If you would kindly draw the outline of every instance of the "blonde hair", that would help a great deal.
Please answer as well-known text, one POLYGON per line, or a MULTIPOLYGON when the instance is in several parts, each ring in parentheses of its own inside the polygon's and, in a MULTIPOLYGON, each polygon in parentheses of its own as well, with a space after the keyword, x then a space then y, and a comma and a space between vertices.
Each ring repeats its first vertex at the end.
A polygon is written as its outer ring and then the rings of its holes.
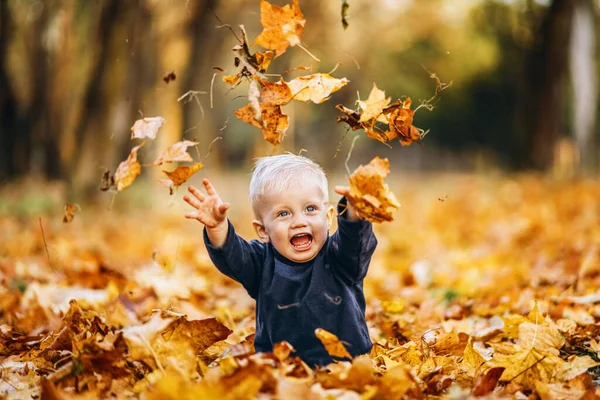
POLYGON ((328 183, 327 178, 323 170, 320 166, 310 159, 302 156, 291 154, 280 155, 263 157, 256 160, 253 171, 249 188, 249 194, 252 207, 256 216, 258 217, 257 205, 266 192, 274 191, 280 193, 288 189, 293 185, 303 181, 309 178, 314 178, 314 182, 318 185, 321 190, 326 201, 328 201, 328 183))

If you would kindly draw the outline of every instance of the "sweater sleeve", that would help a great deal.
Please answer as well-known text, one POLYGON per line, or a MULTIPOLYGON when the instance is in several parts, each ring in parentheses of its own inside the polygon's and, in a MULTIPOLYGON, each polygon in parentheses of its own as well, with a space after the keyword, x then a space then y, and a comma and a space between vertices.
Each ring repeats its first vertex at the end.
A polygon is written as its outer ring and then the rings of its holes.
POLYGON ((338 230, 330 237, 328 248, 329 259, 332 261, 331 266, 333 271, 350 284, 355 284, 362 280, 366 276, 371 259, 377 245, 377 240, 373 232, 371 223, 366 220, 349 220, 343 212, 348 201, 343 197, 338 204, 338 230))
POLYGON ((264 262, 265 248, 265 244, 255 240, 248 242, 236 234, 233 224, 228 220, 228 230, 226 240, 222 247, 216 247, 211 244, 205 228, 203 232, 204 240, 209 256, 216 267, 220 272, 242 284, 252 298, 256 299, 264 262))

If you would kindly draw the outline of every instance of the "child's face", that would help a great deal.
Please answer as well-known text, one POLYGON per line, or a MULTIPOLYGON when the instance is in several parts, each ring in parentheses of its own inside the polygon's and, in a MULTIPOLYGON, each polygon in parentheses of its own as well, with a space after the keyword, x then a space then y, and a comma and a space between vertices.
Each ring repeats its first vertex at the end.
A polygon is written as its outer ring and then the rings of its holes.
POLYGON ((258 204, 259 217, 263 221, 255 220, 252 225, 263 242, 271 242, 277 251, 289 260, 296 262, 304 262, 312 260, 322 248, 327 238, 334 212, 333 207, 329 206, 319 186, 315 182, 306 181, 302 183, 292 185, 289 189, 281 193, 273 192, 268 192, 263 195, 262 199, 258 204))

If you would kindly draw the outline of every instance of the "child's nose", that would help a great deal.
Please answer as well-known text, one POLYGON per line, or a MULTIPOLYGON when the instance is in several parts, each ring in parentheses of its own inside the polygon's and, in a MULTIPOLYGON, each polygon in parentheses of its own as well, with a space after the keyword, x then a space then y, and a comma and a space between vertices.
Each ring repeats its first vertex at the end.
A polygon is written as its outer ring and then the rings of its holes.
POLYGON ((304 216, 297 216, 292 220, 292 224, 291 225, 293 228, 305 226, 307 225, 306 218, 305 220, 304 216))

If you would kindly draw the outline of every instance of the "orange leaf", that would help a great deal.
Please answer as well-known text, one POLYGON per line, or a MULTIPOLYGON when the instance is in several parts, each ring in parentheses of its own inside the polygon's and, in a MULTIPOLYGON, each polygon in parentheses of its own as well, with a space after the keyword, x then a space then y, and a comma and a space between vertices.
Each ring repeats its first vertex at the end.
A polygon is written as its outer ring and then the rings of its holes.
POLYGON ((316 104, 322 103, 329 99, 332 93, 337 91, 349 83, 349 82, 346 78, 336 79, 327 74, 319 73, 309 75, 296 78, 287 83, 295 100, 306 102, 311 101, 316 104))
POLYGON ((389 162, 387 158, 383 159, 376 157, 367 165, 358 167, 349 178, 350 186, 350 191, 348 200, 356 210, 361 217, 370 221, 374 222, 393 221, 392 211, 401 207, 394 195, 389 189, 388 185, 384 183, 384 179, 389 173, 389 162))
POLYGON ((144 118, 136 121, 131 128, 132 133, 131 138, 132 139, 136 138, 140 139, 147 138, 154 140, 156 137, 158 131, 164 122, 164 118, 159 116, 155 117, 144 118))
POLYGON ((131 185, 137 176, 141 174, 141 166, 137 160, 137 151, 143 144, 133 148, 130 153, 130 154, 126 160, 120 163, 114 175, 114 182, 116 187, 118 191, 122 191, 131 185))
POLYGON ((241 77, 241 73, 238 73, 234 75, 223 76, 222 78, 223 82, 230 85, 234 87, 238 85, 240 83, 241 77))
POLYGON ((176 143, 168 148, 154 163, 156 165, 160 165, 164 163, 179 162, 193 161, 191 156, 187 151, 188 146, 194 146, 199 143, 186 140, 176 143))
POLYGON ((294 46, 300 44, 302 35, 306 21, 299 7, 298 0, 293 0, 292 6, 288 5, 281 7, 271 4, 265 0, 261 0, 261 23, 264 29, 251 45, 257 44, 265 48, 276 51, 276 58, 285 52, 288 46, 294 46))
POLYGON ((262 104, 273 105, 284 105, 288 103, 292 100, 292 93, 286 82, 281 78, 279 82, 274 82, 264 81, 257 77, 258 82, 259 82, 263 89, 261 93, 261 97, 263 100, 262 104))
POLYGON ((75 213, 75 206, 72 204, 66 204, 65 207, 64 215, 63 219, 63 223, 70 223, 74 217, 75 213))
POLYGON ((321 328, 315 329, 315 334, 319 340, 320 340, 327 351, 332 357, 345 358, 351 359, 352 357, 347 350, 343 344, 336 335, 321 328))
POLYGON ((168 177, 170 182, 174 187, 178 187, 189 179, 193 175, 200 170, 204 166, 200 163, 195 163, 190 166, 181 166, 171 172, 167 171, 163 171, 168 177))
POLYGON ((359 122, 365 122, 379 117, 382 113, 383 108, 387 106, 391 100, 391 97, 385 97, 385 91, 378 89, 375 82, 367 100, 365 101, 358 101, 359 106, 363 111, 360 117, 359 122))

